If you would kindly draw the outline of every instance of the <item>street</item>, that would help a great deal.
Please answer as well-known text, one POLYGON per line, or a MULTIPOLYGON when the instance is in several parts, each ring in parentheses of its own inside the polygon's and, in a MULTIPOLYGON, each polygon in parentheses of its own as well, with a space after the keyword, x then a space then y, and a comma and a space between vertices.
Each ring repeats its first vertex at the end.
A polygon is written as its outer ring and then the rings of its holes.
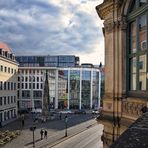
MULTIPOLYGON (((33 135, 32 131, 30 131, 30 127, 33 125, 36 126, 36 130, 34 131, 35 139, 35 146, 36 148, 45 147, 49 147, 56 144, 59 141, 67 139, 65 137, 65 115, 62 115, 62 120, 57 119, 52 121, 49 121, 45 123, 37 122, 39 123, 33 123, 31 116, 28 117, 25 121, 25 126, 22 128, 21 135, 19 136, 15 139, 3 146, 3 148, 26 148, 30 148, 32 147, 33 135), (43 138, 45 139, 41 140, 40 131, 42 129, 43 129, 47 130, 48 134, 47 139, 43 138)), ((88 130, 88 128, 92 127, 97 124, 97 123, 93 115, 92 114, 80 115, 70 114, 68 115, 67 130, 67 138, 69 138, 73 136, 73 135, 77 135, 78 133, 82 133, 83 131, 88 130)), ((11 123, 7 128, 6 126, 4 130, 8 129, 11 130, 15 129, 20 129, 20 125, 19 121, 16 121, 16 123, 11 123)), ((98 126, 99 129, 100 127, 100 125, 96 125, 98 126)), ((95 134, 94 136, 94 141, 95 139, 95 134)))
POLYGON ((101 140, 102 130, 103 126, 101 125, 96 125, 94 126, 89 128, 83 132, 80 133, 60 143, 52 147, 55 148, 103 148, 103 146, 101 140))

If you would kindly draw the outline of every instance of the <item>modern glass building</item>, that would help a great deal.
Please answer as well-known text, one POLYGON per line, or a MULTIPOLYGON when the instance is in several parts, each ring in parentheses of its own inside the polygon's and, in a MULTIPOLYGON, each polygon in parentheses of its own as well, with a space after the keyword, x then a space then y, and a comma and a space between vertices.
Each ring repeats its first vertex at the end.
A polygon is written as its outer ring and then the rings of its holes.
POLYGON ((64 55, 54 56, 49 55, 45 56, 17 56, 16 59, 19 63, 20 65, 18 66, 23 67, 74 67, 79 65, 79 57, 78 57, 71 55, 64 55))
POLYGON ((47 67, 49 68, 41 67, 21 67, 19 68, 18 79, 18 96, 19 108, 22 109, 42 108, 42 103, 43 99, 44 89, 45 75, 47 71, 48 77, 49 88, 50 104, 50 108, 57 108, 64 109, 62 108, 79 109, 83 108, 88 109, 98 107, 100 104, 100 80, 101 78, 99 69, 93 68, 86 68, 82 67, 76 68, 62 68, 54 67, 56 68, 47 67))

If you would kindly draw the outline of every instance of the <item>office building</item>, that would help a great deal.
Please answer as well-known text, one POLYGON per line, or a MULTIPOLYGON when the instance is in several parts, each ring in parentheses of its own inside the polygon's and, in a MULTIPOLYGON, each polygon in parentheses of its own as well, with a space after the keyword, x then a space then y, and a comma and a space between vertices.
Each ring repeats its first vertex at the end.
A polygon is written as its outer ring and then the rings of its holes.
POLYGON ((58 109, 56 108, 64 109, 62 108, 79 109, 83 108, 87 109, 97 107, 100 105, 100 80, 101 78, 99 69, 93 68, 87 68, 83 67, 65 67, 67 68, 59 67, 19 67, 18 78, 18 95, 19 109, 23 109, 42 108, 44 89, 44 85, 46 72, 47 72, 48 77, 50 105, 50 108, 53 108, 58 109))
POLYGON ((74 67, 79 66, 79 57, 78 57, 71 55, 62 55, 54 56, 49 55, 45 56, 16 56, 16 59, 19 63, 19 67, 74 67))

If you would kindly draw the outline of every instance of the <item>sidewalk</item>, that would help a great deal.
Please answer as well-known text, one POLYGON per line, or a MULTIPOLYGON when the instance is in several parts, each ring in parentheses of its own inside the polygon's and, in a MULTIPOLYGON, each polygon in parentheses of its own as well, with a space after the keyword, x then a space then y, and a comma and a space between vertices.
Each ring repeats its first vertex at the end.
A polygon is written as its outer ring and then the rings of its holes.
MULTIPOLYGON (((67 133, 68 133, 67 137, 65 137, 65 129, 61 131, 59 131, 55 133, 51 136, 47 136, 49 137, 47 139, 39 140, 36 141, 35 146, 37 148, 44 148, 48 146, 48 148, 52 147, 58 143, 67 139, 68 138, 78 134, 88 129, 89 128, 90 128, 96 124, 97 124, 95 120, 91 120, 85 123, 82 123, 76 126, 71 127, 67 129, 67 133)), ((31 144, 30 142, 31 145, 26 145, 26 147, 24 148, 32 148, 32 142, 31 144)))
MULTIPOLYGON (((59 120, 57 121, 49 121, 45 123, 41 124, 43 123, 37 124, 39 123, 33 124, 37 127, 35 131, 35 147, 38 148, 45 147, 48 145, 53 145, 59 141, 64 140, 65 138, 65 129, 61 130, 57 130, 49 128, 51 126, 58 124, 64 124, 64 122, 59 120), (41 128, 43 128, 47 130, 48 132, 48 138, 46 139, 41 140, 40 133, 41 128)), ((16 130, 20 129, 21 131, 21 135, 7 144, 2 147, 5 148, 30 148, 32 147, 33 135, 32 131, 29 129, 31 125, 33 125, 32 119, 28 117, 25 120, 25 125, 21 130, 21 122, 18 120, 12 123, 11 122, 11 127, 7 125, 8 126, 3 127, 2 130, 6 130, 7 129, 12 130, 16 130)), ((85 130, 97 122, 93 119, 91 120, 86 121, 88 122, 84 122, 75 126, 68 128, 68 137, 69 137, 76 134, 81 132, 85 130)))

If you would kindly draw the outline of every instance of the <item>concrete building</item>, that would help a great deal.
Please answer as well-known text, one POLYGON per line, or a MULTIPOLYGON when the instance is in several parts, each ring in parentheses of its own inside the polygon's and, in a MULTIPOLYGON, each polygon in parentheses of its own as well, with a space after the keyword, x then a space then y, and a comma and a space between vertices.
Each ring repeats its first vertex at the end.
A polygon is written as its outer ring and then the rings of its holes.
POLYGON ((17 115, 17 80, 17 76, 16 74, 18 70, 18 63, 16 62, 14 54, 13 54, 11 49, 5 44, 4 43, 0 43, 0 122, 3 126, 4 125, 16 119, 17 115))
POLYGON ((19 108, 22 109, 42 108, 43 94, 45 78, 46 70, 47 72, 48 76, 50 103, 50 108, 62 108, 60 109, 67 108, 73 109, 84 108, 91 108, 100 105, 100 80, 101 78, 99 69, 93 68, 87 68, 83 67, 71 67, 67 68, 51 67, 19 67, 18 78, 18 96, 19 108))
POLYGON ((145 105, 147 105, 148 99, 148 50, 148 1, 146 0, 104 0, 104 2, 96 7, 98 14, 103 21, 104 19, 104 26, 103 30, 105 41, 105 94, 103 98, 103 117, 101 121, 105 125, 104 130, 104 147, 107 147, 119 137, 119 135, 141 115, 141 108, 145 105))

